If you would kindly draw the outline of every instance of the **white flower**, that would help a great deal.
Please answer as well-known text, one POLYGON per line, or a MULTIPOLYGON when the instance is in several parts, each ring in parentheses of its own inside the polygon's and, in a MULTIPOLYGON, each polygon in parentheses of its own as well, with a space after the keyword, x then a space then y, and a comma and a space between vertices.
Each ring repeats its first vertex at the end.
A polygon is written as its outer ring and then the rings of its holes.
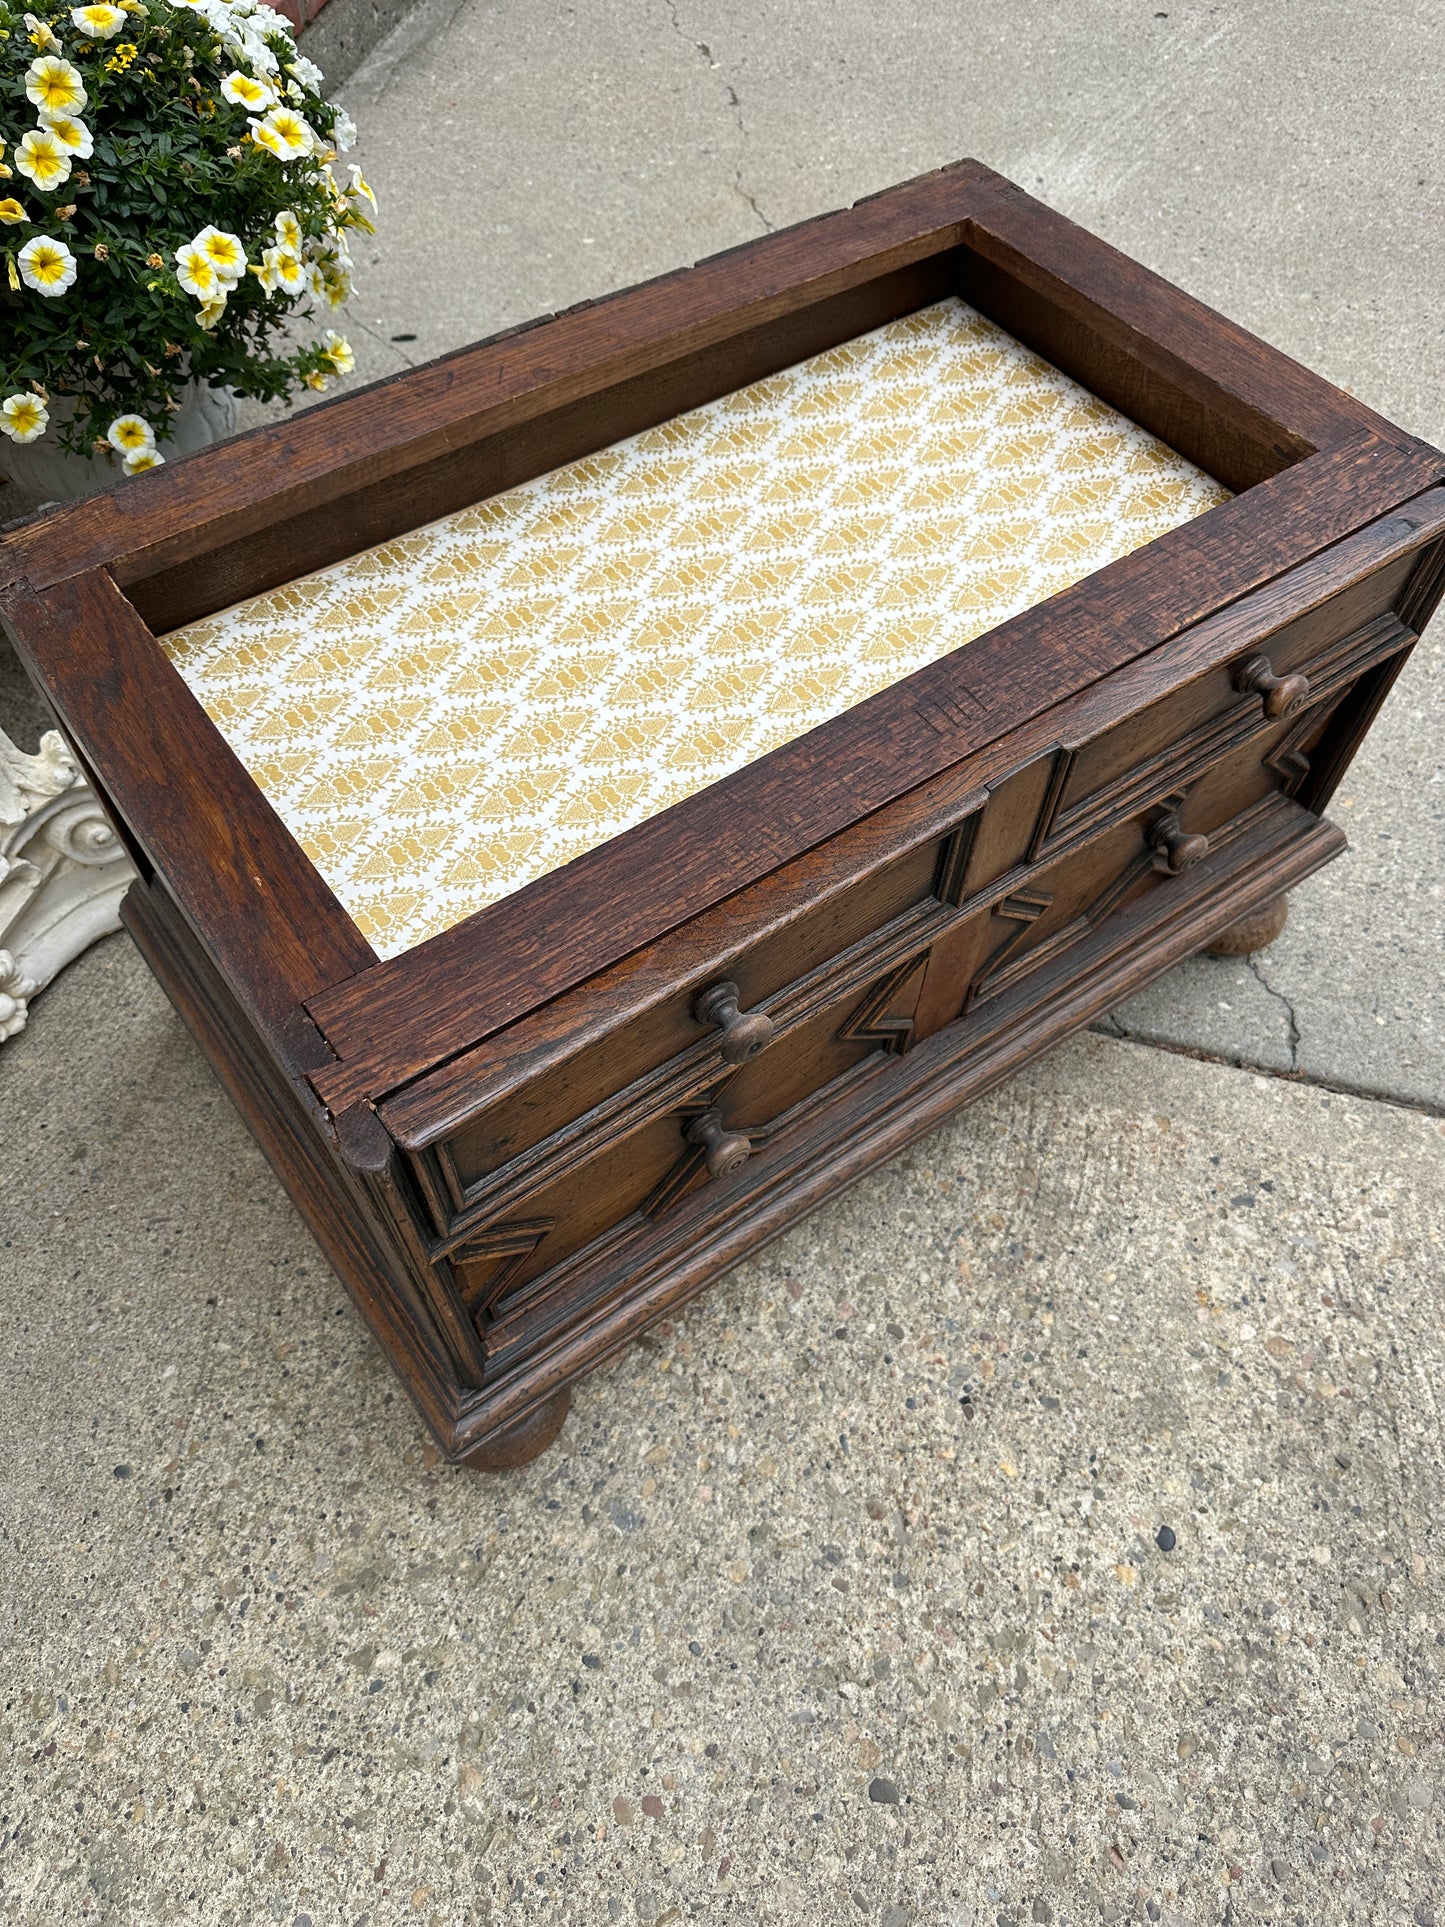
POLYGON ((224 78, 221 85, 221 93, 227 101, 239 105, 256 114, 262 114, 276 103, 275 91, 269 86, 236 69, 224 78))
POLYGON ((59 54, 62 50, 62 44, 49 25, 33 14, 28 12, 23 15, 30 40, 40 53, 54 53, 59 54))
POLYGON ((302 233, 298 219, 293 210, 282 210, 275 217, 274 225, 280 246, 291 250, 299 255, 302 244, 302 233))
POLYGON ((197 320, 202 329, 208 332, 214 330, 223 316, 226 308, 227 299, 226 290, 222 286, 216 297, 202 302, 197 310, 197 320))
POLYGON ((314 137, 303 118, 283 106, 276 106, 263 120, 251 122, 252 139, 284 162, 297 158, 310 152, 314 144, 314 137))
POLYGON ((73 65, 59 56, 47 55, 32 62, 26 73, 26 94, 29 101, 38 108, 62 114, 78 113, 85 106, 87 97, 81 74, 73 65))
POLYGON ((65 241, 36 236, 26 243, 17 256, 17 264, 24 283, 40 294, 52 298, 62 295, 73 285, 77 274, 76 261, 65 241))
POLYGON ((337 375, 345 375, 353 372, 355 365, 354 353, 346 339, 334 330, 327 330, 325 355, 337 375))
POLYGON ((308 57, 298 56, 296 60, 289 64, 289 71, 303 86, 319 94, 323 84, 323 73, 308 57))
POLYGON ((299 295, 306 286, 306 270, 300 258, 293 249, 279 245, 264 251, 262 268, 256 272, 266 292, 273 292, 278 288, 290 295, 299 295))
POLYGON ((204 249, 193 242, 175 251, 174 258, 177 264, 177 277, 182 288, 204 304, 223 297, 221 281, 214 264, 204 249))
POLYGON ((32 393, 19 392, 9 395, 0 406, 0 431, 13 441, 22 445, 35 441, 44 433, 49 421, 48 411, 40 398, 32 393))
POLYGON ((93 140, 89 128, 81 121, 72 117, 42 110, 41 115, 42 125, 51 132, 59 143, 74 159, 85 160, 93 155, 93 140))
POLYGON ((332 137, 338 149, 343 153, 351 150, 357 138, 357 127, 351 115, 342 107, 336 107, 332 130, 332 137))
POLYGON ((15 167, 44 192, 54 191, 65 183, 71 172, 71 154, 51 128, 43 126, 26 133, 15 151, 15 167))
POLYGON ((191 248, 199 250, 209 259, 219 279, 229 286, 234 285, 244 273, 247 264, 244 246, 238 236, 209 225, 195 236, 190 244, 191 248))
POLYGON ((137 449, 126 455, 123 465, 125 472, 132 475, 144 472, 164 465, 165 458, 152 446, 137 449))
POLYGON ((106 432, 106 439, 117 452, 126 456, 155 447, 156 438, 153 430, 143 418, 135 414, 125 414, 113 420, 106 432))
POLYGON ((108 4, 108 0, 96 0, 96 3, 79 6, 71 9, 71 19, 78 31, 95 41, 110 41, 126 23, 127 15, 119 6, 108 4))

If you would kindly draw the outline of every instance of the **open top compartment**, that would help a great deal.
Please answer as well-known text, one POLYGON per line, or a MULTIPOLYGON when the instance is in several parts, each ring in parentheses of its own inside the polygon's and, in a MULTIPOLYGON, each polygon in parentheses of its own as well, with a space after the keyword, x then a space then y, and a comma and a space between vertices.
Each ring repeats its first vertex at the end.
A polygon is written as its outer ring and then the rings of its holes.
POLYGON ((167 653, 375 950, 392 957, 786 743, 1230 496, 1224 487, 952 296, 385 545, 161 638, 167 653))

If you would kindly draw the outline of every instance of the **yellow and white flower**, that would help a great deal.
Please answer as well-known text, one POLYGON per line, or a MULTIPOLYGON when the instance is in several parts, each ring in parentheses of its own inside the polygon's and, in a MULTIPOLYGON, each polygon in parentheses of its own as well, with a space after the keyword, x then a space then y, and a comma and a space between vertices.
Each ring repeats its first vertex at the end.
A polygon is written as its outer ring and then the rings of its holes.
POLYGON ((221 93, 227 101, 241 106, 253 113, 262 114, 276 103, 276 95, 271 87, 236 69, 221 82, 221 93))
POLYGON ((126 23, 126 13, 120 6, 108 4, 108 0, 95 0, 95 3, 78 6, 71 10, 71 18, 76 29, 91 40, 103 42, 114 38, 126 23))
POLYGON ((136 450, 126 455, 123 466, 126 473, 132 475, 144 472, 164 465, 165 459, 154 446, 136 450))
POLYGON ((311 152, 314 145, 314 135, 304 119, 289 108, 278 105, 261 120, 252 124, 252 138, 282 161, 292 160, 311 152))
POLYGON ((81 73, 70 63, 57 55, 46 55, 32 62, 26 72, 26 94, 29 101, 39 109, 60 114, 79 113, 86 106, 87 97, 81 73))
POLYGON ((299 255, 302 247, 302 230, 296 214, 291 210, 284 210, 275 216, 274 226, 279 245, 299 255))
POLYGON ((48 411, 40 397, 32 393, 18 392, 8 396, 0 407, 0 430, 11 440, 22 445, 33 442, 43 435, 49 420, 48 411))
POLYGON ((202 302, 197 312, 197 320, 202 329, 208 332, 213 331, 224 315, 227 303, 227 294, 223 285, 214 299, 202 302))
POLYGON ((224 299, 221 281, 214 264, 205 250, 192 242, 175 251, 174 259, 177 265, 177 277, 182 288, 201 302, 210 302, 218 298, 224 299))
POLYGON ((328 330, 326 334, 326 343, 325 356, 337 375, 346 375, 354 371, 355 363, 354 353, 346 339, 334 330, 328 330))
POLYGON ((0 223, 12 225, 26 222, 29 218, 20 202, 12 197, 0 199, 0 223))
POLYGON ((271 293, 279 289, 292 296, 303 292, 307 284, 306 268, 294 249, 278 245, 264 251, 261 268, 254 270, 266 292, 271 293))
POLYGON ((238 236, 209 225, 195 236, 190 246, 201 251, 209 260, 219 279, 229 287, 234 285, 243 275, 247 265, 244 247, 238 236))
POLYGON ((43 126, 26 133, 16 150, 15 165, 18 171, 33 182, 41 191, 52 192, 64 184, 71 173, 71 154, 49 127, 43 126))
POLYGON ((42 125, 49 130, 74 159, 89 159, 94 151, 92 135, 85 123, 71 116, 41 111, 42 125))
POLYGON ((64 294, 74 283, 77 273, 76 259, 64 241, 37 235, 26 243, 16 258, 21 277, 26 285, 42 295, 53 298, 64 294))
POLYGON ((358 165, 350 164, 348 168, 350 179, 350 196, 364 198, 376 212, 377 200, 374 192, 364 178, 358 165))
POLYGON ((61 53, 62 44, 49 25, 32 13, 26 12, 23 17, 30 41, 40 54, 61 53))
POLYGON ((121 454, 127 456, 140 451, 154 448, 156 439, 153 429, 141 416, 132 413, 119 416, 110 425, 106 432, 106 439, 112 448, 121 454))

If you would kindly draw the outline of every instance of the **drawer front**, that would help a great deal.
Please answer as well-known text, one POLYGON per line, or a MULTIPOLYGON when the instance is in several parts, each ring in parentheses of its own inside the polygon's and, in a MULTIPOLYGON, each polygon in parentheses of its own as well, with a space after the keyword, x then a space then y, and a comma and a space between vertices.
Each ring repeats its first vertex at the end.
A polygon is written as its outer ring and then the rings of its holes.
POLYGON ((1297 716, 1340 692, 1362 669, 1410 641, 1389 608, 1404 579, 1404 562, 1343 592, 1256 643, 1247 644, 1226 661, 1152 701, 1115 725, 1068 746, 1057 770, 1050 813, 1037 832, 1034 855, 1045 855, 1050 844, 1076 837, 1167 781, 1182 783, 1264 728, 1297 716))
POLYGON ((1185 756, 1141 786, 1145 797, 1060 857, 1030 864, 1025 857, 995 874, 1002 855, 1033 842, 1029 815, 1051 781, 1048 760, 1009 779, 982 813, 976 843, 988 883, 979 899, 971 871, 960 917, 931 947, 926 984, 915 1013, 915 1034, 920 1039, 957 1020, 983 1021, 987 1005, 1147 892, 1167 888, 1212 849, 1228 843, 1272 797, 1293 797, 1308 779, 1313 751, 1330 730, 1348 690, 1335 689, 1291 716, 1261 721, 1238 742, 1203 767, 1185 756), (1001 821, 990 825, 989 813, 997 807, 1001 821))
POLYGON ((821 1006, 863 989, 921 943, 920 933, 944 910, 936 895, 951 839, 934 836, 828 900, 806 909, 697 982, 676 986, 653 1008, 615 1028, 580 1035, 573 1048, 448 1135, 432 1153, 437 1228, 448 1237, 480 1213, 490 1216, 499 1203, 534 1191, 554 1170, 628 1134, 736 1068, 742 1053, 755 1049, 771 1065, 789 1036, 821 1006))
POLYGON ((661 1223, 672 1206, 702 1185, 723 1184, 752 1157, 881 1058, 903 1054, 912 1039, 913 1019, 925 963, 917 954, 799 1021, 767 1051, 738 1066, 723 1066, 664 1111, 638 1118, 609 1137, 590 1139, 568 1167, 553 1172, 496 1217, 465 1231, 450 1242, 446 1258, 456 1290, 485 1344, 508 1316, 535 1299, 535 1285, 584 1250, 595 1257, 646 1222, 661 1223))

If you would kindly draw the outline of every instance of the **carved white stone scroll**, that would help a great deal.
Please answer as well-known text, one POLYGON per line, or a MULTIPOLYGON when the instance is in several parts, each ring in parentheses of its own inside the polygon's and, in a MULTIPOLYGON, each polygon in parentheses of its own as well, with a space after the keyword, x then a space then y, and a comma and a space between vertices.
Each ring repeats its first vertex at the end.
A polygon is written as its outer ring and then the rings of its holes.
POLYGON ((23 753, 0 729, 0 1043, 19 1032, 26 1024, 29 1002, 68 963, 101 936, 119 928, 119 903, 135 872, 58 731, 46 731, 36 754, 23 753))

